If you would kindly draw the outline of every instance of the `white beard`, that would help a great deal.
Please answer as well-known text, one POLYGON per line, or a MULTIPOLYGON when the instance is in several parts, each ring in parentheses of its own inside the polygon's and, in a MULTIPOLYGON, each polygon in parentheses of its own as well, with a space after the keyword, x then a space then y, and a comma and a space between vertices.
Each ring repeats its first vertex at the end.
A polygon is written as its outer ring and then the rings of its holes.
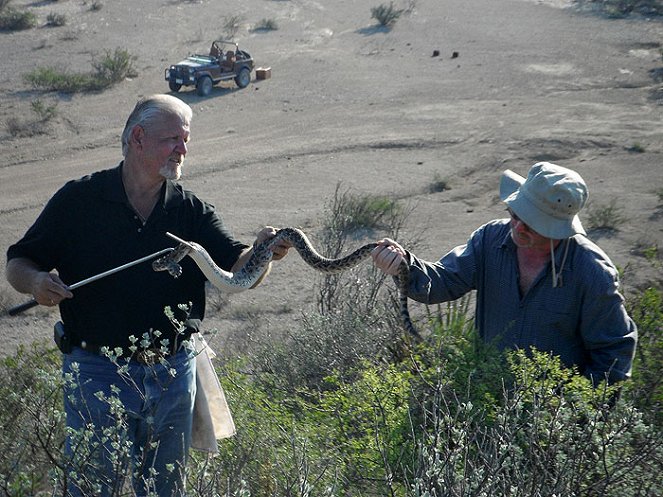
POLYGON ((160 171, 160 175, 166 179, 178 181, 181 177, 181 163, 170 163, 169 163, 161 167, 160 171))

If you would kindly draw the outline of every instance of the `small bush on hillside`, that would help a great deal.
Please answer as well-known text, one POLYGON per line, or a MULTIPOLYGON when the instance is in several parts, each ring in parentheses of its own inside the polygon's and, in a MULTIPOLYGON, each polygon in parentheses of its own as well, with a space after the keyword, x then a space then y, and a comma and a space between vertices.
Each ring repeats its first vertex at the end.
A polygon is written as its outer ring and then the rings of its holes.
POLYGON ((37 16, 31 12, 24 11, 20 11, 11 7, 6 7, 0 11, 0 30, 13 31, 26 30, 35 27, 37 24, 37 16))
POLYGON ((32 84, 35 88, 47 91, 57 91, 68 93, 102 90, 120 82, 126 78, 135 76, 136 72, 133 66, 136 57, 129 54, 126 50, 118 48, 113 52, 107 51, 105 55, 92 63, 95 73, 73 73, 50 67, 38 68, 25 76, 25 80, 32 84))
POLYGON ((31 102, 31 108, 36 117, 35 119, 22 119, 15 116, 9 118, 6 122, 7 132, 13 137, 28 137, 47 133, 50 121, 57 116, 57 104, 49 105, 44 104, 40 99, 31 102))
POLYGON ((94 75, 95 80, 99 82, 103 88, 120 82, 129 77, 135 77, 137 73, 133 65, 137 56, 132 56, 126 49, 116 48, 114 52, 106 51, 104 56, 99 59, 94 61, 92 65, 96 71, 94 75))
POLYGON ((278 24, 275 19, 270 19, 264 18, 257 23, 254 28, 254 31, 269 31, 278 30, 278 24))
POLYGON ((663 15, 663 1, 659 0, 576 0, 577 3, 582 4, 589 3, 597 6, 604 13, 611 17, 624 17, 632 13, 637 13, 643 15, 663 15))
POLYGON ((241 15, 233 15, 223 17, 223 22, 222 24, 224 31, 222 38, 230 40, 234 39, 244 19, 241 15))
POLYGON ((376 7, 371 8, 371 17, 377 20, 380 26, 389 27, 393 25, 403 13, 403 9, 397 9, 394 5, 392 1, 388 4, 390 5, 382 4, 376 7))
POLYGON ((63 26, 66 24, 67 20, 65 14, 49 13, 47 17, 47 25, 50 26, 56 27, 63 26))
POLYGON ((588 224, 591 229, 598 229, 615 230, 626 221, 622 208, 618 206, 616 200, 613 199, 608 205, 591 205, 588 211, 588 224))
POLYGON ((57 91, 67 93, 73 93, 98 89, 97 83, 91 74, 82 74, 65 71, 52 67, 40 67, 24 76, 25 80, 33 85, 34 88, 47 91, 57 91))
POLYGON ((445 191, 450 189, 448 180, 440 176, 439 173, 435 173, 432 181, 429 187, 429 193, 437 193, 445 191))

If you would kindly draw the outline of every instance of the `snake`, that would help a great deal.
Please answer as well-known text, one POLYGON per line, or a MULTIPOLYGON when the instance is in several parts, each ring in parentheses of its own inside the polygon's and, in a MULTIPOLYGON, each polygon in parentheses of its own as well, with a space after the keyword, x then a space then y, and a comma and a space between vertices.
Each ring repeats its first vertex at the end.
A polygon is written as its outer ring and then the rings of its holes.
MULTIPOLYGON (((199 243, 183 240, 170 233, 165 233, 180 244, 169 253, 153 261, 152 268, 156 271, 166 271, 176 279, 183 273, 179 262, 187 256, 193 260, 211 284, 222 290, 234 293, 242 292, 253 287, 258 282, 270 263, 273 255, 272 248, 281 241, 287 242, 294 247, 302 259, 313 269, 326 274, 335 274, 356 266, 369 256, 379 243, 367 243, 342 258, 328 258, 318 253, 304 232, 298 228, 286 227, 277 230, 273 237, 260 243, 254 243, 252 255, 240 270, 233 273, 218 267, 206 250, 199 243)), ((409 265, 405 259, 400 264, 395 279, 399 294, 399 312, 404 329, 416 339, 422 338, 411 319, 408 307, 409 265)))

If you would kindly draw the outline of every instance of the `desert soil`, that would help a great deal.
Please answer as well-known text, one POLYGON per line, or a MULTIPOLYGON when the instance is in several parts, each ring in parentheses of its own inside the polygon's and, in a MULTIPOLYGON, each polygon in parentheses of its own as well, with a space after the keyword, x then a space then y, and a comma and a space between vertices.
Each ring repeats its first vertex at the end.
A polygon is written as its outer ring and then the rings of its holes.
MULTIPOLYGON (((235 37, 254 57, 258 66, 271 67, 272 77, 238 91, 232 84, 217 86, 206 99, 187 88, 178 94, 195 112, 183 183, 217 207, 237 237, 250 243, 262 225, 302 227, 314 237, 325 209, 339 183, 356 194, 387 195, 414 209, 399 240, 424 258, 435 259, 465 239, 476 226, 505 214, 497 196, 498 177, 506 167, 524 175, 532 164, 545 159, 578 170, 590 187, 590 202, 583 219, 614 201, 625 221, 618 230, 589 232, 624 272, 624 289, 627 295, 663 280, 662 270, 643 255, 643 249, 663 246, 663 156, 661 62, 662 21, 644 18, 612 19, 577 9, 568 1, 484 0, 397 0, 397 7, 410 7, 389 31, 377 27, 369 12, 380 0, 244 0, 240 1, 116 0, 103 2, 101 10, 93 10, 91 1, 38 2, 14 0, 13 5, 37 13, 41 26, 26 31, 0 33, 0 121, 31 118, 31 102, 39 99, 47 105, 57 104, 57 115, 46 134, 15 138, 0 126, 0 153, 6 158, 0 169, 0 248, 4 251, 26 231, 51 195, 67 180, 116 165, 121 158, 120 136, 125 120, 139 97, 168 90, 162 71, 192 52, 205 53, 213 39, 224 37, 224 22, 233 15, 244 20, 235 37), (68 95, 35 91, 22 77, 32 69, 49 66, 77 72, 91 72, 92 61, 119 47, 136 56, 137 76, 103 92, 68 95), (262 33, 251 29, 263 19, 275 20, 279 29, 262 33), (64 27, 45 26, 49 13, 66 15, 64 27), (450 189, 432 194, 429 187, 436 177, 447 181, 450 189)), ((207 318, 207 328, 217 330, 217 346, 256 329, 292 327, 312 305, 316 277, 294 253, 277 265, 261 288, 236 296, 207 318)), ((14 317, 0 316, 4 354, 13 352, 19 344, 50 337, 57 310, 40 307, 14 317)), ((4 309, 27 300, 1 280, 0 301, 4 309)))

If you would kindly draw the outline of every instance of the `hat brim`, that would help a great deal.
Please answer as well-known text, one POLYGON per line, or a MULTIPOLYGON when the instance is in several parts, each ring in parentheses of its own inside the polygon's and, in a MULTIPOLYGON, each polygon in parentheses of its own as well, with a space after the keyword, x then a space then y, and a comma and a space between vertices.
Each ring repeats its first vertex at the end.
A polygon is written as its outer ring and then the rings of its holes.
POLYGON ((503 202, 511 195, 518 190, 521 185, 525 182, 525 178, 514 172, 508 169, 503 172, 500 182, 499 191, 500 198, 503 202))
POLYGON ((542 212, 526 197, 519 192, 519 188, 524 184, 525 178, 512 171, 507 169, 503 174, 500 181, 500 187, 499 191, 500 199, 508 205, 519 218, 532 229, 544 237, 555 239, 563 239, 571 237, 577 234, 586 234, 584 229, 578 216, 576 215, 571 219, 556 219, 542 212))

